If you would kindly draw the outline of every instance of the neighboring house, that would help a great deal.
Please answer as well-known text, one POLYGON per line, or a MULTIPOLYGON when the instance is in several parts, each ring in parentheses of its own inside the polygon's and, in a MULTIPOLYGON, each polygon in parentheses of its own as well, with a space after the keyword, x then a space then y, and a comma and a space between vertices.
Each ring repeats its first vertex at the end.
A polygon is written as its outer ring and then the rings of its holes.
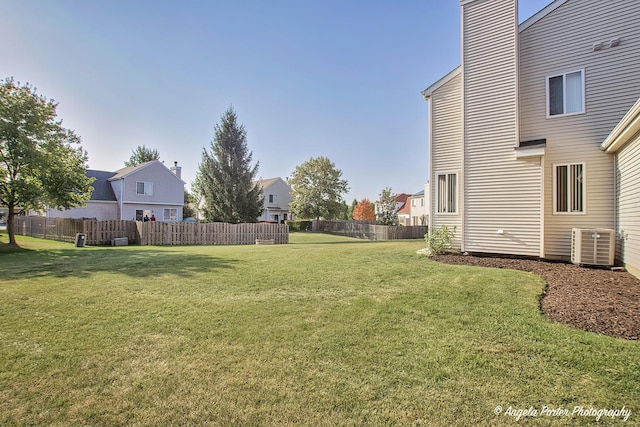
POLYGON ((184 202, 184 182, 181 178, 181 168, 176 164, 169 170, 159 159, 138 165, 121 169, 115 172, 109 172, 93 170, 87 170, 87 176, 96 178, 93 184, 94 190, 91 195, 91 199, 86 203, 86 207, 74 208, 62 211, 54 209, 47 210, 47 217, 84 218, 94 218, 100 220, 116 219, 143 220, 145 215, 149 217, 154 216, 157 221, 164 221, 171 222, 182 221, 182 210, 184 202))
POLYGON ((262 214, 257 220, 260 221, 269 221, 282 222, 294 219, 294 214, 288 209, 292 199, 291 193, 292 189, 282 178, 277 177, 268 179, 261 179, 259 183, 262 189, 264 200, 264 210, 262 214))
POLYGON ((628 270, 640 278, 640 173, 640 112, 640 98, 634 105, 613 130, 602 144, 601 148, 607 153, 612 153, 615 157, 615 194, 616 198, 615 221, 615 228, 622 242, 618 246, 617 258, 625 264, 628 270))
POLYGON ((406 226, 411 225, 411 214, 410 195, 404 195, 404 202, 397 202, 396 214, 398 219, 398 225, 406 226))
POLYGON ((428 215, 428 209, 427 211, 425 191, 423 190, 419 192, 414 194, 409 198, 410 210, 410 225, 418 226, 427 225, 428 215))
MULTIPOLYGON (((614 156, 599 149, 640 96, 640 10, 636 1, 556 0, 521 24, 517 23, 517 0, 462 0, 462 64, 423 91, 423 95, 429 102, 430 175, 431 205, 429 215, 430 230, 445 225, 457 227, 454 245, 461 251, 506 254, 562 259, 570 258, 572 228, 613 228, 623 224, 630 232, 621 252, 635 257, 624 262, 639 264, 638 255, 629 246, 638 237, 633 234, 639 217, 624 207, 616 218, 616 201, 624 201, 631 173, 615 166, 614 156)), ((618 164, 633 165, 637 158, 637 141, 631 141, 618 149, 605 145, 608 152, 617 152, 618 164)))
MULTIPOLYGON (((410 225, 410 207, 408 201, 411 196, 412 195, 404 193, 400 193, 395 195, 396 205, 393 212, 397 217, 399 225, 410 225)), ((380 213, 380 207, 377 202, 374 205, 376 216, 377 218, 380 213)))

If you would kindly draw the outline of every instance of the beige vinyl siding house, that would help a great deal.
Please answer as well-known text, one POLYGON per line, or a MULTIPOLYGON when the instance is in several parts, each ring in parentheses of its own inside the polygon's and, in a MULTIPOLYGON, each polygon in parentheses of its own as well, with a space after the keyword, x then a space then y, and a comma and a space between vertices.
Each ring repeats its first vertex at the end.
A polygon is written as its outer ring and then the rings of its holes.
POLYGON ((518 99, 517 72, 517 2, 513 0, 495 0, 491 1, 462 1, 463 42, 462 61, 464 94, 463 98, 464 154, 464 224, 465 238, 462 250, 476 252, 501 252, 513 254, 540 256, 540 212, 537 206, 540 195, 540 167, 537 161, 515 159, 514 148, 518 139, 518 127, 517 104, 518 99))
POLYGON ((545 153, 542 159, 544 166, 544 246, 542 256, 549 258, 566 258, 570 252, 571 228, 614 227, 614 193, 613 156, 602 155, 600 144, 638 97, 640 77, 640 6, 624 1, 572 0, 551 3, 555 8, 541 19, 523 22, 519 37, 520 51, 519 81, 520 93, 520 140, 546 139, 545 153), (554 165, 584 164, 583 176, 586 188, 582 212, 570 213, 558 212, 554 207, 554 165), (547 78, 572 72, 582 72, 581 88, 584 104, 579 112, 549 116, 547 78), (608 43, 614 39, 620 39, 620 45, 593 50, 593 44, 608 43))
MULTIPOLYGON (((571 228, 615 228, 616 182, 623 188, 625 169, 618 169, 619 177, 614 173, 614 156, 603 152, 599 147, 640 95, 640 4, 632 1, 556 0, 521 24, 517 25, 517 0, 461 0, 462 41, 462 66, 422 92, 429 103, 430 179, 432 202, 430 225, 432 229, 444 224, 458 226, 461 251, 519 255, 569 260, 571 253, 571 228), (456 171, 458 180, 458 200, 456 213, 438 212, 439 173, 456 171), (441 111, 454 109, 451 98, 438 96, 454 87, 460 91, 460 113, 445 115, 441 111), (452 128, 460 135, 457 145, 451 135, 452 128)), ((624 148, 616 155, 628 165, 635 165, 636 148, 624 148)), ((620 218, 630 218, 628 204, 620 203, 620 218)), ((634 243, 630 237, 624 246, 629 254, 633 253, 634 243)), ((623 190, 619 200, 632 200, 623 190)))
POLYGON ((266 179, 262 179, 258 182, 261 187, 264 200, 264 209, 262 214, 256 221, 272 221, 284 223, 285 221, 294 219, 294 214, 290 211, 289 206, 292 200, 291 193, 291 187, 280 177, 266 179))
POLYGON ((617 257, 625 264, 626 268, 636 276, 640 277, 640 97, 602 144, 601 148, 607 152, 615 155, 616 210, 615 219, 615 228, 619 237, 617 248, 617 257))
POLYGON ((438 228, 444 225, 451 227, 456 227, 456 235, 453 242, 455 248, 461 249, 462 213, 460 185, 462 181, 463 171, 462 158, 463 154, 462 111, 462 82, 461 67, 458 67, 422 92, 423 96, 432 102, 429 111, 429 130, 431 167, 430 168, 430 191, 424 192, 430 197, 428 219, 429 229, 438 228), (452 176, 456 182, 452 182, 452 176))

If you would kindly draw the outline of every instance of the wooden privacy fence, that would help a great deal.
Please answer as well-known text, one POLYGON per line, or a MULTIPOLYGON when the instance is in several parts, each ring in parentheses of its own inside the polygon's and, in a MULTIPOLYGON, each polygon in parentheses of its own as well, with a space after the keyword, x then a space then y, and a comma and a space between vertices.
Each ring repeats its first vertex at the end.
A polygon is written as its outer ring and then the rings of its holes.
POLYGON ((330 221, 320 220, 318 221, 313 221, 313 231, 323 232, 370 240, 387 240, 410 239, 423 239, 428 230, 428 226, 395 226, 379 225, 374 222, 366 221, 330 221))
POLYGON ((86 236, 85 244, 92 245, 106 245, 111 244, 112 239, 126 237, 130 243, 135 243, 139 241, 138 233, 135 221, 119 220, 105 220, 101 221, 82 219, 58 218, 50 218, 34 216, 17 216, 15 219, 15 230, 16 234, 25 235, 42 238, 68 242, 74 242, 77 233, 84 233, 86 236))
POLYGON ((135 243, 143 245, 226 245, 255 244, 257 240, 272 241, 276 244, 288 244, 288 226, 284 224, 258 223, 235 224, 217 223, 149 222, 139 222, 127 220, 106 220, 102 221, 64 218, 26 217, 17 216, 14 221, 16 234, 69 242, 75 242, 76 233, 83 233, 87 236, 85 241, 87 245, 108 245, 116 238, 127 238, 129 243, 135 243))
POLYGON ((256 244, 256 240, 272 240, 276 244, 288 244, 288 228, 287 224, 255 223, 231 224, 227 223, 183 223, 161 222, 138 222, 137 227, 140 238, 139 243, 143 245, 229 245, 256 244))

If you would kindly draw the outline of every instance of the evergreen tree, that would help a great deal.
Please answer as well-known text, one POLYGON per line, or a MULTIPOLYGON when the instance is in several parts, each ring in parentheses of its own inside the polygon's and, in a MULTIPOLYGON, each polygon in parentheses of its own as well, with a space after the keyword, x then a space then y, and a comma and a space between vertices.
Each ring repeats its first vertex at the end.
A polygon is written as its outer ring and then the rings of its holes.
POLYGON ((350 220, 355 219, 354 216, 354 210, 356 206, 358 203, 357 199, 354 198, 350 206, 349 205, 348 218, 346 219, 350 220))
POLYGON ((220 123, 215 125, 214 138, 211 144, 211 153, 204 149, 196 180, 198 189, 204 199, 203 213, 206 221, 212 222, 217 221, 233 223, 244 222, 255 222, 262 213, 263 209, 263 202, 262 191, 259 184, 255 181, 259 166, 258 162, 251 167, 252 153, 248 148, 245 127, 238 123, 235 111, 231 107, 222 115, 220 123))

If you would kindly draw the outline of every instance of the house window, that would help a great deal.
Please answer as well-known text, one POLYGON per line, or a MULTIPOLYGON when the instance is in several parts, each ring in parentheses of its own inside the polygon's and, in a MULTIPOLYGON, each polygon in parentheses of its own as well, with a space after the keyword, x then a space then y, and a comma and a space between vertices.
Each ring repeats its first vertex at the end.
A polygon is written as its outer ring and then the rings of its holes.
POLYGON ((571 164, 554 165, 554 213, 584 213, 586 205, 585 200, 585 167, 584 163, 571 164))
POLYGON ((276 199, 276 195, 272 194, 269 194, 269 203, 276 203, 277 197, 276 199))
POLYGON ((416 199, 412 199, 412 207, 416 207, 416 199))
POLYGON ((136 182, 136 194, 141 195, 152 195, 153 193, 153 184, 150 182, 136 182))
POLYGON ((164 220, 167 221, 177 221, 177 209, 175 208, 165 208, 164 211, 164 220))
POLYGON ((136 210, 136 218, 135 216, 136 221, 142 221, 144 216, 144 211, 142 210, 136 210))
POLYGON ((437 213, 457 213, 457 173, 449 173, 447 174, 441 174, 437 175, 437 213))
POLYGON ((584 69, 559 75, 547 76, 547 116, 550 117, 567 115, 584 113, 584 69))

